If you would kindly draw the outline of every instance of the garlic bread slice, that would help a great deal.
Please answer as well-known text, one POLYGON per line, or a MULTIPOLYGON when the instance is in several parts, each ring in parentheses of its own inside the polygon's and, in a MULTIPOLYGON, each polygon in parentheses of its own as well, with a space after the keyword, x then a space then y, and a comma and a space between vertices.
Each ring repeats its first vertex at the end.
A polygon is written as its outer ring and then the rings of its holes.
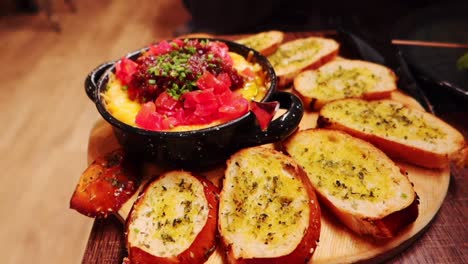
POLYGON ((135 203, 127 220, 127 243, 130 260, 132 264, 145 263, 204 263, 216 247, 217 210, 218 206, 218 192, 215 186, 206 179, 194 176, 190 173, 185 171, 172 171, 164 174, 147 186, 135 203))
POLYGON ((307 38, 303 38, 283 43, 278 48, 272 55, 268 56, 268 59, 272 65, 278 78, 278 86, 285 86, 291 83, 296 75, 307 69, 315 69, 336 57, 339 49, 339 43, 332 39, 319 37, 309 37, 307 38))
POLYGON ((401 173, 400 168, 381 151, 371 144, 340 131, 320 129, 311 129, 298 132, 284 142, 285 149, 303 168, 307 173, 318 194, 321 201, 347 226, 356 233, 363 235, 369 235, 379 238, 387 238, 395 236, 402 228, 415 221, 418 215, 418 205, 417 196, 411 183, 406 176, 401 173))
POLYGON ((237 43, 245 45, 259 52, 264 56, 268 56, 275 52, 276 50, 283 41, 284 37, 284 33, 280 31, 273 30, 269 31, 262 32, 243 38, 235 40, 237 43))
POLYGON ((326 105, 321 109, 317 123, 318 127, 325 127, 342 130, 370 142, 385 152, 389 156, 420 166, 430 168, 444 168, 448 166, 451 160, 465 145, 464 137, 461 133, 437 117, 429 113, 408 107, 396 101, 388 100, 367 101, 359 99, 344 99, 332 102, 326 105))
POLYGON ((331 61, 315 70, 308 70, 301 73, 294 79, 294 88, 299 94, 303 100, 305 105, 310 107, 311 110, 318 110, 325 104, 331 101, 347 98, 382 99, 389 98, 392 92, 397 89, 396 77, 393 71, 386 67, 381 65, 365 61, 341 59, 331 61))
POLYGON ((296 163, 293 159, 275 150, 262 147, 253 147, 236 152, 228 161, 223 186, 220 197, 220 204, 218 229, 227 252, 228 263, 305 263, 310 259, 316 247, 320 232, 320 212, 314 191, 306 174, 296 163))

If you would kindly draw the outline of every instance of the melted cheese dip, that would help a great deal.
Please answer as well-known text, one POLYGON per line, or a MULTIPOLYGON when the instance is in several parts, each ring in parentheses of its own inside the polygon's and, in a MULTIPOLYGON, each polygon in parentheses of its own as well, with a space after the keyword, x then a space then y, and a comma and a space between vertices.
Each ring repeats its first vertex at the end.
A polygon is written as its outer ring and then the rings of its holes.
MULTIPOLYGON (((128 96, 126 89, 112 73, 106 91, 101 95, 105 100, 107 110, 117 119, 129 125, 137 127, 135 123, 135 118, 140 110, 141 106, 138 102, 132 101, 128 96)), ((233 92, 238 93, 248 100, 260 100, 265 96, 267 89, 265 82, 265 78, 263 70, 259 64, 249 62, 243 57, 237 53, 229 52, 234 64, 233 66, 239 73, 247 69, 248 69, 254 73, 255 77, 251 79, 246 79, 243 87, 233 92)), ((218 125, 221 121, 215 121, 211 123, 200 125, 182 125, 172 128, 171 131, 183 131, 199 129, 218 125)))

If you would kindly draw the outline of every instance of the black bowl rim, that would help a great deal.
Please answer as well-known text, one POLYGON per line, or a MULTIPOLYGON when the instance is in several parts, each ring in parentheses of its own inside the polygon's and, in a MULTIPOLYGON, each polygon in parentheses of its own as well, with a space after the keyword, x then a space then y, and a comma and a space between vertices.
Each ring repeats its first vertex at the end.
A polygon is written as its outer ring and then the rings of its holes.
MULTIPOLYGON (((179 131, 153 131, 140 128, 129 125, 119 120, 109 113, 106 108, 101 97, 101 91, 103 86, 108 80, 109 76, 109 72, 115 71, 116 64, 119 60, 113 61, 113 63, 98 80, 95 95, 96 93, 95 101, 96 107, 103 118, 113 126, 123 130, 142 135, 147 136, 174 137, 190 137, 195 135, 204 134, 220 130, 226 127, 234 125, 242 120, 254 114, 250 111, 238 118, 216 125, 198 129, 179 131)), ((270 86, 261 101, 264 102, 276 91, 277 85, 277 77, 273 67, 267 58, 254 49, 238 43, 229 40, 217 38, 184 38, 182 39, 217 41, 226 43, 231 51, 232 46, 243 51, 247 54, 252 53, 256 63, 259 63, 267 74, 266 74, 269 78, 270 86)), ((143 52, 147 51, 150 46, 145 47, 128 53, 123 57, 130 58, 138 57, 143 52)), ((239 54, 236 50, 235 52, 239 54)))

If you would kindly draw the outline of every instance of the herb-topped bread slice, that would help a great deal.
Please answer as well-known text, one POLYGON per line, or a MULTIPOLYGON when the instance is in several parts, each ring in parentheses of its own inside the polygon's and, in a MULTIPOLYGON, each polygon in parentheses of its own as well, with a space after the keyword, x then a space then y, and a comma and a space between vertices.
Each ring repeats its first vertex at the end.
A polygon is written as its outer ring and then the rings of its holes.
POLYGON ((435 116, 423 111, 410 108, 396 101, 388 100, 367 101, 358 99, 342 99, 327 104, 319 111, 318 127, 327 127, 342 130, 374 144, 388 155, 410 163, 429 168, 443 168, 448 166, 452 156, 457 154, 465 145, 464 137, 455 129, 435 116))
POLYGON ((418 215, 418 205, 417 196, 410 181, 401 173, 400 168, 381 151, 371 144, 339 131, 320 129, 312 129, 298 132, 288 139, 284 144, 286 150, 306 171, 321 200, 345 225, 358 234, 369 235, 379 238, 387 238, 395 236, 402 228, 415 221, 418 215))
POLYGON ((91 217, 106 217, 110 214, 117 213, 131 198, 137 191, 140 183, 139 170, 130 160, 128 154, 121 149, 117 149, 96 158, 96 159, 82 174, 70 201, 70 208, 74 209, 84 215, 91 217))
POLYGON ((313 188, 306 174, 294 160, 287 156, 274 150, 262 147, 255 147, 241 150, 235 154, 228 160, 220 200, 218 228, 227 252, 228 263, 306 263, 311 257, 315 249, 320 233, 320 212, 313 188))
POLYGON ((256 50, 265 56, 268 56, 275 52, 276 50, 283 41, 284 37, 284 33, 280 31, 271 30, 273 31, 269 31, 263 32, 247 37, 236 40, 236 42, 247 46, 256 50))
POLYGON ((331 61, 315 70, 308 70, 301 73, 294 79, 294 88, 301 96, 305 104, 313 110, 320 109, 324 104, 338 99, 351 98, 381 99, 390 97, 392 91, 396 90, 396 76, 391 70, 384 66, 364 61, 340 59, 331 61))
POLYGON ((315 69, 336 57, 339 49, 339 44, 335 40, 326 38, 316 37, 309 37, 290 41, 280 45, 276 52, 269 56, 268 59, 271 63, 279 80, 279 86, 285 86, 293 81, 294 77, 299 73, 307 69, 315 69))
POLYGON ((216 240, 218 198, 218 192, 216 187, 206 179, 194 176, 188 172, 182 171, 172 171, 162 175, 146 187, 135 203, 127 220, 127 243, 130 262, 134 264, 143 263, 204 263, 215 249, 216 240))

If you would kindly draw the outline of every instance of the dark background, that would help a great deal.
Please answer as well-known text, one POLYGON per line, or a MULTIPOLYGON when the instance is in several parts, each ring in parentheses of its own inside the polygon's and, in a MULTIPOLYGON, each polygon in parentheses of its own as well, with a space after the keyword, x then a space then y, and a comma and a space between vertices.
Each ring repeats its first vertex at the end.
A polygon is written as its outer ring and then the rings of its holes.
MULTIPOLYGON (((208 0, 180 0, 191 16, 190 22, 177 29, 174 35, 196 32, 204 32, 216 34, 237 34, 250 33, 273 29, 288 31, 298 31, 331 30, 343 27, 360 36, 379 49, 379 43, 388 42, 393 38, 398 37, 398 32, 408 25, 401 22, 419 11, 432 6, 442 6, 461 1, 425 0, 355 0, 351 1, 333 0, 314 1, 310 0, 236 0, 230 1, 208 0)), ((464 117, 468 111, 468 96, 463 96, 444 86, 438 84, 420 72, 411 67, 420 87, 424 90, 437 113, 448 112, 461 112, 464 117)), ((37 0, 7 0, 2 2, 0 14, 16 12, 23 13, 38 13, 37 0)), ((438 17, 427 16, 411 22, 414 26, 438 19, 438 17)), ((463 33, 462 41, 468 42, 468 22, 463 33)), ((406 47, 401 47, 404 57, 406 47)), ((388 57, 394 54, 383 54, 388 57)), ((468 77, 468 70, 464 70, 466 74, 468 77)), ((468 91, 468 86, 462 88, 468 91)), ((468 18, 468 9, 465 14, 468 18)))
MULTIPOLYGON (((419 11, 432 6, 444 6, 456 1, 420 0, 407 1, 403 0, 383 1, 356 0, 352 1, 331 0, 319 1, 287 0, 249 0, 227 1, 205 0, 183 0, 184 4, 193 19, 180 30, 187 32, 205 32, 217 34, 234 34, 256 32, 272 29, 287 31, 303 31, 345 28, 361 36, 367 41, 379 49, 379 43, 388 42, 393 38, 397 37, 402 25, 402 20, 406 19, 419 11)), ((420 73, 411 68, 419 85, 425 92, 437 113, 448 113, 449 120, 452 112, 465 118, 468 111, 467 97, 455 92, 449 88, 441 86, 420 73)), ((438 19, 438 17, 423 17, 411 22, 416 27, 421 24, 438 19)), ((466 28, 464 41, 468 40, 468 22, 466 28)), ((401 47, 404 56, 405 47, 401 47)), ((388 57, 394 54, 383 54, 388 57)), ((468 86, 463 88, 468 90, 468 86)))

